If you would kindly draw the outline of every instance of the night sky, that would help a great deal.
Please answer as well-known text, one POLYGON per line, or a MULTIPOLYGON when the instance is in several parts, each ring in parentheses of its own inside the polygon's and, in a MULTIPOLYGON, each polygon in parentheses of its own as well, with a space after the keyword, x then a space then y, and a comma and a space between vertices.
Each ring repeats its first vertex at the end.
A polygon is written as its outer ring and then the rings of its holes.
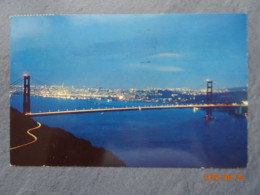
POLYGON ((11 17, 10 22, 10 83, 21 77, 25 73, 47 84, 73 86, 79 88, 85 87, 126 88, 184 88, 199 89, 205 87, 205 79, 212 79, 215 87, 220 88, 243 87, 247 86, 247 35, 246 14, 164 14, 159 15, 92 15, 48 16, 25 16, 11 17))

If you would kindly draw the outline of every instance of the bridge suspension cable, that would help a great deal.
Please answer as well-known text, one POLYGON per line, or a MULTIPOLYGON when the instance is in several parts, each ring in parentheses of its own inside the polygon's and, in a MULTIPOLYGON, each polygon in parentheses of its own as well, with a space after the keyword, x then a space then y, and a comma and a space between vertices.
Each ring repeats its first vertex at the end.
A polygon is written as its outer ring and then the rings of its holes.
POLYGON ((17 84, 21 84, 22 83, 24 78, 22 77, 18 79, 10 84, 10 86, 17 85, 17 84))

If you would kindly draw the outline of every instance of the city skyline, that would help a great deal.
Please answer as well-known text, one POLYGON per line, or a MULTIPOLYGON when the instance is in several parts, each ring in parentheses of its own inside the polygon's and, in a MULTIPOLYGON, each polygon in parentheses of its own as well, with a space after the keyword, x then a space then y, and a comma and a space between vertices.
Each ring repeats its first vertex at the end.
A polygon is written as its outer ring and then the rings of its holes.
POLYGON ((216 88, 247 87, 247 49, 246 14, 166 14, 164 15, 97 15, 53 16, 12 17, 10 24, 10 83, 26 73, 40 80, 45 81, 52 85, 59 85, 63 83, 68 86, 95 88, 101 87, 108 88, 135 88, 139 89, 150 88, 183 88, 198 89, 204 86, 207 78, 212 79, 216 84, 216 88))

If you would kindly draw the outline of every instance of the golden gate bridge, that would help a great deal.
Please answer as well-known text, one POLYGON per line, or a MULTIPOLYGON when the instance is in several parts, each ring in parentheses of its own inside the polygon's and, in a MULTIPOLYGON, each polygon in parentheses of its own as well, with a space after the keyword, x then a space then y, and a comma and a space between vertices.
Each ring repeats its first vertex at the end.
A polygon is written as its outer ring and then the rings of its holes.
MULTIPOLYGON (((36 112, 31 112, 31 78, 29 75, 25 74, 23 78, 23 114, 27 116, 37 117, 38 116, 46 116, 66 114, 70 114, 91 113, 95 113, 99 112, 101 113, 105 112, 126 111, 144 110, 167 109, 175 109, 190 108, 197 109, 202 108, 206 110, 206 114, 205 116, 206 120, 212 119, 212 110, 215 108, 232 108, 237 109, 235 113, 242 114, 242 109, 249 107, 244 104, 233 104, 213 103, 213 81, 207 80, 206 100, 206 104, 193 104, 171 105, 154 105, 146 106, 148 105, 138 106, 113 107, 112 108, 108 107, 102 108, 96 108, 68 110, 63 111, 61 110, 54 111, 36 112)), ((21 81, 19 78, 18 80, 12 83, 11 86, 15 85, 21 81)), ((42 81, 40 85, 43 85, 42 81)))

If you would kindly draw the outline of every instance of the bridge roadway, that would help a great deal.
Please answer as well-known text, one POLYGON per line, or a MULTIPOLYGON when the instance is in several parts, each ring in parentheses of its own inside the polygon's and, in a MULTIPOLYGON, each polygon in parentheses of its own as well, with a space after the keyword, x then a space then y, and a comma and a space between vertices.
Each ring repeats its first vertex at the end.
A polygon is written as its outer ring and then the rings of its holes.
POLYGON ((27 116, 34 116, 32 117, 39 116, 59 115, 62 114, 72 114, 87 113, 104 112, 123 111, 143 110, 159 109, 163 109, 190 108, 232 108, 243 107, 247 107, 247 105, 240 104, 242 105, 236 104, 204 104, 198 105, 194 104, 191 104, 187 105, 177 105, 153 106, 144 106, 132 107, 112 108, 107 108, 89 109, 77 110, 57 111, 46 112, 34 113, 26 113, 27 116))

